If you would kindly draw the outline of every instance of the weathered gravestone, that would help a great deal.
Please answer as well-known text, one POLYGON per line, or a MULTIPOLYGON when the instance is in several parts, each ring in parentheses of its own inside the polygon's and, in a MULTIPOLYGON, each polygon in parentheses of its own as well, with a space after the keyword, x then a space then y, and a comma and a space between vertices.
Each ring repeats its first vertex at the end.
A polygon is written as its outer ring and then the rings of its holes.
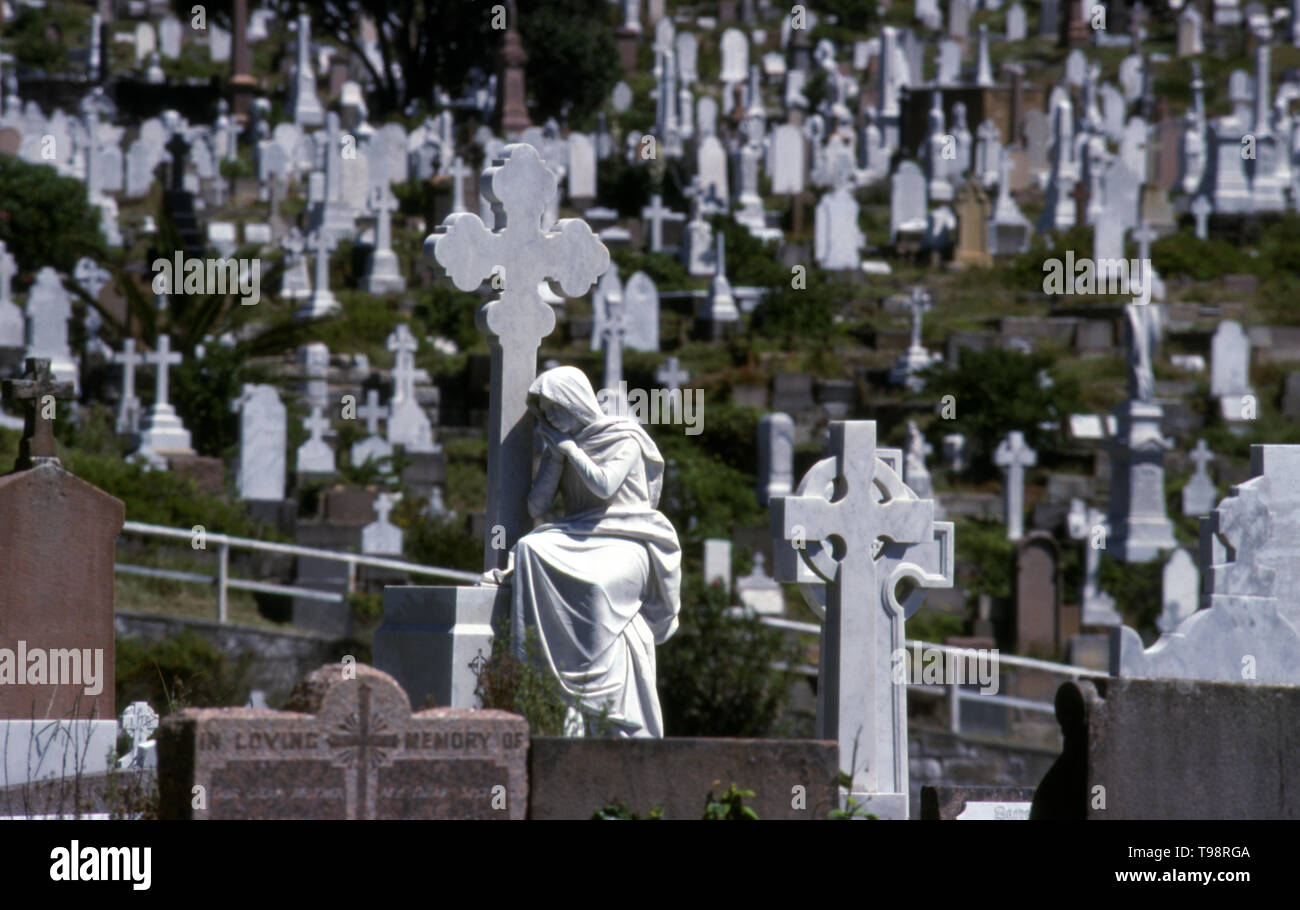
POLYGON ((1300 816, 1300 764, 1293 759, 1300 750, 1300 689, 1292 686, 1195 682, 1161 679, 1146 680, 1118 679, 1099 684, 1084 681, 1064 683, 1056 695, 1056 711, 1064 736, 1062 755, 1044 777, 1034 797, 1031 818, 1208 820, 1294 818, 1300 816), (1105 793, 1104 808, 1095 797, 1105 793))
POLYGON ((312 672, 298 685, 283 711, 253 708, 185 709, 166 718, 158 735, 160 816, 172 819, 524 819, 528 802, 526 768, 529 734, 526 720, 503 711, 436 708, 413 712, 406 694, 391 676, 364 664, 331 664, 312 672))
POLYGON ((1204 439, 1200 439, 1191 457, 1196 464, 1196 471, 1182 490, 1182 511, 1185 516, 1201 516, 1207 514, 1214 509, 1218 498, 1216 485, 1207 472, 1207 464, 1216 457, 1208 450, 1204 439))
POLYGON ((1300 528, 1300 445, 1251 445, 1251 480, 1237 485, 1209 516, 1202 519, 1202 532, 1218 543, 1201 559, 1205 581, 1200 608, 1145 651, 1138 633, 1126 626, 1117 628, 1112 646, 1113 676, 1189 679, 1300 685, 1300 561, 1295 560, 1295 544, 1300 528))
POLYGON ((875 421, 833 421, 829 430, 831 455, 810 468, 793 495, 772 498, 770 530, 775 541, 775 576, 779 581, 798 582, 810 607, 823 617, 818 690, 818 737, 838 742, 841 770, 850 777, 849 794, 881 818, 907 818, 909 804, 906 687, 893 683, 891 656, 904 646, 903 621, 921 607, 925 588, 951 587, 953 580, 953 524, 934 521, 934 501, 920 499, 902 482, 902 452, 877 448, 875 421), (852 543, 839 561, 833 557, 830 537, 852 543), (901 603, 896 587, 906 577, 914 586, 901 603))
POLYGON ((232 409, 240 413, 240 449, 237 478, 239 497, 244 500, 269 501, 284 500, 287 444, 286 410, 274 386, 245 384, 241 395, 232 405, 232 409))
POLYGON ((994 454, 994 463, 1006 473, 1005 493, 1005 519, 1007 527, 1007 540, 1016 541, 1023 537, 1024 517, 1024 470, 1037 464, 1037 452, 1026 444, 1022 431, 1012 431, 998 446, 994 454))
POLYGON ((124 503, 64 470, 58 459, 52 430, 59 400, 72 398, 72 385, 54 380, 48 360, 27 359, 25 377, 4 381, 4 399, 11 408, 21 406, 25 412, 23 434, 13 472, 0 478, 0 726, 1 778, 7 786, 45 778, 102 772, 115 749, 117 730, 115 705, 114 564, 116 540, 125 519, 124 503))
POLYGON ((1016 652, 1025 655, 1053 656, 1065 638, 1060 627, 1062 599, 1062 581, 1059 548, 1052 536, 1044 532, 1035 531, 1019 541, 1015 549, 1016 565, 1014 600, 1016 623, 1016 652))

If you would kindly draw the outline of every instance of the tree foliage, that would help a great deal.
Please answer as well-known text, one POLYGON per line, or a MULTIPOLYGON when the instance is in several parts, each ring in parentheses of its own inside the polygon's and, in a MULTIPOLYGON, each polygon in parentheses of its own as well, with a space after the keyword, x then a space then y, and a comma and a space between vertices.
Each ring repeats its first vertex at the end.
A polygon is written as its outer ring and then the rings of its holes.
POLYGON ((0 155, 0 240, 4 241, 22 273, 30 274, 47 265, 69 274, 80 256, 103 256, 104 239, 100 231, 98 210, 88 204, 85 185, 76 178, 59 176, 52 166, 31 164, 15 156, 0 155))

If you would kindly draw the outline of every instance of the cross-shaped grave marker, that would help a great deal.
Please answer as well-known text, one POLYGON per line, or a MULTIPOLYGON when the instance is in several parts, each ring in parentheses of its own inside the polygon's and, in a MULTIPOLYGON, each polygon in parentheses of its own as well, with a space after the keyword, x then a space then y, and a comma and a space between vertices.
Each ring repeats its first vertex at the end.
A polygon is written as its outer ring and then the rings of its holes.
POLYGON ((1080 621, 1081 625, 1120 625, 1122 618, 1116 609, 1114 599, 1100 589, 1099 576, 1100 554, 1110 533, 1108 517, 1104 511, 1085 505, 1083 500, 1076 498, 1071 500, 1071 506, 1067 519, 1067 527, 1070 538, 1083 541, 1085 562, 1080 621), (1094 546, 1094 537, 1100 545, 1094 546))
POLYGON ((1024 468, 1037 465, 1037 452, 1028 447, 1021 431, 1012 431, 998 446, 994 455, 994 463, 1007 474, 1005 490, 1005 506, 1008 541, 1019 541, 1023 536, 1024 486, 1024 468))
POLYGON ((44 463, 58 463, 56 443, 52 432, 53 421, 56 417, 57 401, 70 399, 73 395, 73 383, 56 381, 50 370, 50 360, 41 358, 26 358, 26 373, 21 379, 4 380, 3 392, 6 402, 24 407, 24 429, 14 467, 15 471, 25 470, 44 463))
POLYGON ((671 210, 663 206, 661 194, 653 194, 651 200, 651 204, 642 209, 641 216, 650 224, 650 252, 660 252, 663 246, 663 221, 666 215, 671 214, 671 210))
POLYGON ((680 369, 679 360, 676 356, 668 357, 666 364, 658 369, 656 373, 656 380, 661 383, 671 392, 676 392, 680 390, 682 384, 690 379, 689 372, 680 369))
POLYGON ((510 144, 484 173, 479 186, 492 203, 502 229, 490 231, 475 213, 451 213, 425 242, 424 253, 444 267, 458 289, 471 292, 492 277, 500 295, 480 307, 476 323, 488 335, 491 354, 491 382, 488 439, 488 474, 484 552, 485 568, 504 568, 509 548, 533 526, 526 507, 533 442, 532 421, 526 406, 527 390, 535 377, 538 346, 555 326, 555 312, 539 295, 538 286, 546 278, 558 283, 566 296, 581 296, 609 266, 609 252, 581 219, 562 219, 545 231, 540 227, 548 205, 556 197, 558 178, 543 165, 535 149, 525 144, 510 144), (492 547, 498 525, 505 531, 505 548, 492 547))
POLYGON ((389 408, 379 405, 379 393, 377 389, 367 389, 366 398, 366 404, 357 409, 357 415, 363 418, 366 422, 367 432, 372 436, 377 434, 379 420, 387 417, 389 408))
POLYGON ((173 352, 170 347, 170 336, 166 334, 158 336, 155 351, 144 354, 142 360, 157 367, 155 382, 155 403, 150 411, 170 408, 169 399, 169 367, 178 365, 182 363, 182 355, 178 352, 173 352))
MULTIPOLYGON (((850 793, 855 796, 881 795, 883 811, 905 817, 907 812, 906 691, 892 682, 890 652, 902 644, 902 611, 892 602, 887 610, 882 600, 882 581, 894 582, 895 570, 878 566, 878 556, 890 547, 903 547, 896 559, 906 554, 907 545, 929 544, 935 540, 934 501, 917 499, 876 448, 876 424, 872 421, 835 421, 830 424, 830 457, 819 464, 841 492, 832 500, 823 493, 824 484, 800 484, 804 494, 773 497, 770 504, 772 537, 789 542, 795 551, 815 548, 832 555, 824 573, 826 603, 821 655, 818 737, 838 741, 841 769, 851 777, 850 793)), ((792 581, 787 554, 779 550, 780 580, 792 581)))
POLYGON ((119 720, 120 728, 132 741, 130 752, 120 763, 120 767, 144 767, 144 748, 149 742, 159 723, 158 715, 146 701, 135 701, 124 710, 119 720))
POLYGON ((1191 211, 1195 219, 1195 236, 1202 241, 1208 239, 1208 217, 1214 209, 1210 201, 1205 195, 1198 195, 1191 204, 1191 211))
POLYGON ((116 431, 121 434, 130 434, 139 431, 140 401, 135 390, 135 368, 146 363, 145 356, 136 352, 135 339, 128 336, 123 342, 123 351, 113 353, 112 362, 123 367, 123 385, 116 424, 116 431))
POLYGON ((911 334, 910 345, 913 349, 922 347, 922 318, 924 313, 932 309, 932 301, 929 292, 922 288, 914 287, 911 291, 907 305, 911 318, 911 334))
POLYGON ((307 241, 307 247, 314 255, 314 287, 306 306, 300 308, 296 315, 299 319, 318 318, 337 313, 341 308, 329 286, 330 253, 336 248, 337 242, 330 233, 322 227, 316 230, 307 241))

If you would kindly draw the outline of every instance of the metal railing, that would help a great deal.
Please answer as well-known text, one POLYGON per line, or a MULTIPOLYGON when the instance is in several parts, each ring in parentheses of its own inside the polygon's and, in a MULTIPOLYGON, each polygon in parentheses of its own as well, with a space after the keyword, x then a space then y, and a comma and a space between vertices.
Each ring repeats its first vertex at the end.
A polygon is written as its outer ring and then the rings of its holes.
MULTIPOLYGON (((908 682, 909 691, 930 696, 947 697, 949 701, 949 730, 955 733, 961 732, 961 702, 974 701, 987 705, 991 704, 1007 708, 1055 714, 1055 703, 1004 695, 983 694, 964 690, 960 684, 952 683, 942 685, 908 682)), ((1006 655, 998 653, 996 664, 1048 673, 1073 679, 1088 678, 1109 678, 1109 673, 1082 667, 1015 655, 1006 655)), ((774 617, 760 617, 761 623, 773 628, 805 634, 820 636, 822 625, 774 617)), ((912 639, 906 639, 904 646, 908 648, 917 647, 962 655, 970 654, 973 649, 912 639)), ((772 668, 815 678, 819 675, 818 667, 807 664, 791 664, 776 661, 772 668)))
MULTIPOLYGON (((319 549, 231 536, 213 532, 202 531, 203 550, 210 544, 216 547, 217 573, 213 575, 119 563, 115 563, 115 571, 124 574, 216 586, 218 622, 228 622, 228 591, 232 589, 298 597, 333 603, 344 602, 346 594, 335 591, 326 591, 295 585, 287 585, 230 576, 229 551, 235 548, 341 562, 347 564, 347 594, 355 592, 357 566, 368 566, 468 582, 478 582, 479 574, 458 570, 427 566, 392 558, 319 549)), ((122 533, 192 542, 199 538, 200 532, 130 521, 123 524, 122 533)))

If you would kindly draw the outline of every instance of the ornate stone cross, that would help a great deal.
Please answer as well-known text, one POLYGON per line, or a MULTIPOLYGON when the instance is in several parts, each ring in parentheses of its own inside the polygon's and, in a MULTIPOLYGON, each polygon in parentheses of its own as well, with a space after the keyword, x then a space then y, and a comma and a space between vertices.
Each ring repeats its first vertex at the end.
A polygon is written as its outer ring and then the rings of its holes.
POLYGON ((17 459, 14 464, 14 471, 26 470, 44 463, 58 463, 57 449, 52 430, 57 408, 56 401, 72 399, 74 385, 70 382, 57 382, 50 370, 50 359, 26 358, 26 374, 20 379, 4 380, 3 393, 6 402, 24 405, 24 428, 17 459))
POLYGON ((539 284, 546 278, 558 283, 566 296, 580 296, 609 268, 610 254, 582 219, 562 219, 545 232, 541 227, 543 215, 556 194, 558 181, 529 144, 510 144, 484 173, 479 186, 493 205, 500 230, 489 230, 476 213, 453 213, 425 240, 424 253, 441 265, 460 291, 473 291, 490 278, 500 295, 479 307, 476 324, 490 338, 492 383, 490 392, 487 501, 484 568, 505 568, 508 549, 532 527, 526 507, 532 457, 532 420, 526 409, 526 393, 536 374, 537 353, 541 339, 554 330, 555 313, 538 293, 539 284), (498 550, 492 546, 497 525, 504 528, 506 547, 498 550))

